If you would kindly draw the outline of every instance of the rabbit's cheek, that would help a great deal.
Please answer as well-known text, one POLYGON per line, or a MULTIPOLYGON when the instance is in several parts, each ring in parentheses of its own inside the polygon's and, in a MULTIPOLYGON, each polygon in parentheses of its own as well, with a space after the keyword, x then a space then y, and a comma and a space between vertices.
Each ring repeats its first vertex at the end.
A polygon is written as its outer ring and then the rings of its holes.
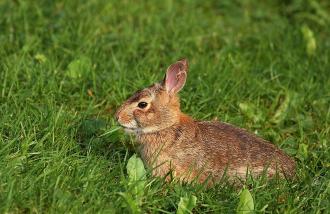
POLYGON ((136 117, 140 117, 142 115, 140 114, 144 114, 143 113, 141 110, 137 109, 133 111, 133 115, 136 119, 136 117))
POLYGON ((154 118, 155 114, 153 113, 148 113, 147 115, 147 119, 150 120, 152 120, 154 118))
POLYGON ((140 110, 136 110, 133 112, 133 116, 136 121, 140 124, 143 122, 143 118, 145 113, 140 110))

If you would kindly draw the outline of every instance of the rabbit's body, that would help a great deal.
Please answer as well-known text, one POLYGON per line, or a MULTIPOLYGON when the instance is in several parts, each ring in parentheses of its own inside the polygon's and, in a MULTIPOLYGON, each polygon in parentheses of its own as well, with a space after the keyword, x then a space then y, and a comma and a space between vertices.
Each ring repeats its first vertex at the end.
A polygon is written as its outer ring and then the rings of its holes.
POLYGON ((268 142, 242 129, 233 126, 229 124, 213 121, 196 121, 183 114, 182 122, 163 130, 157 132, 138 135, 139 142, 141 143, 140 150, 141 155, 146 164, 154 168, 153 173, 157 176, 166 176, 170 170, 175 177, 188 181, 194 180, 196 176, 201 183, 209 176, 217 180, 221 178, 226 173, 230 178, 237 177, 244 179, 248 171, 254 175, 259 175, 267 170, 269 176, 274 175, 278 167, 279 173, 290 177, 294 171, 294 162, 280 150, 268 142))
POLYGON ((137 92, 122 105, 118 110, 116 116, 118 121, 127 131, 135 133, 140 143, 140 150, 141 156, 147 166, 153 169, 153 174, 162 177, 167 175, 170 171, 174 177, 181 180, 190 181, 196 178, 201 182, 210 177, 214 180, 219 180, 225 173, 230 178, 239 177, 244 179, 248 171, 254 175, 258 175, 266 171, 269 176, 274 175, 277 171, 280 175, 289 176, 293 176, 295 169, 295 164, 293 160, 283 152, 270 143, 240 128, 224 123, 214 121, 210 122, 206 121, 197 121, 182 113, 181 114, 179 100, 177 93, 184 85, 188 67, 187 60, 181 60, 169 67, 166 76, 166 78, 162 84, 155 84, 141 91, 137 92))

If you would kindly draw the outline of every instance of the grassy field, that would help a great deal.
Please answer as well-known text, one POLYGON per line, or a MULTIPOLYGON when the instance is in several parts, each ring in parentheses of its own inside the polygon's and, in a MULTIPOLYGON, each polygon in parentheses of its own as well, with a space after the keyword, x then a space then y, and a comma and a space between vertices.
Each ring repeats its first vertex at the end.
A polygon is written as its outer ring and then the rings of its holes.
POLYGON ((134 139, 119 130, 113 116, 116 109, 130 94, 155 82, 161 80, 168 65, 183 57, 189 58, 190 69, 186 86, 181 93, 183 111, 199 119, 208 120, 216 118, 250 130, 271 141, 296 159, 298 168, 296 181, 251 179, 246 184, 253 197, 256 213, 330 213, 330 154, 329 150, 330 126, 330 1, 297 0, 235 1, 230 0, 190 1, 167 0, 163 1, 115 1, 99 0, 41 1, 1 0, 0 5, 0 213, 124 213, 131 212, 154 213, 160 212, 171 213, 175 212, 181 197, 194 195, 198 198, 193 213, 234 213, 238 203, 240 190, 223 182, 211 189, 196 185, 167 184, 148 175, 143 193, 137 203, 134 197, 134 189, 127 178, 126 165, 128 160, 134 153, 134 139))

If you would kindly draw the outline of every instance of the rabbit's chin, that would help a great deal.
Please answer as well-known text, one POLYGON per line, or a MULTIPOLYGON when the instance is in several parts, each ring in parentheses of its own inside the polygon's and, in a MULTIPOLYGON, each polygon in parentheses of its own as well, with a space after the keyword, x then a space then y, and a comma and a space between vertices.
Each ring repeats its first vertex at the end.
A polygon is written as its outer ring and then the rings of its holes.
POLYGON ((136 134, 140 131, 139 130, 137 127, 136 129, 130 128, 124 128, 124 131, 128 133, 131 133, 136 134))
POLYGON ((131 122, 123 124, 120 124, 124 129, 126 133, 131 133, 139 135, 140 134, 144 134, 151 133, 159 131, 159 127, 157 126, 139 127, 136 121, 134 120, 131 121, 131 122))

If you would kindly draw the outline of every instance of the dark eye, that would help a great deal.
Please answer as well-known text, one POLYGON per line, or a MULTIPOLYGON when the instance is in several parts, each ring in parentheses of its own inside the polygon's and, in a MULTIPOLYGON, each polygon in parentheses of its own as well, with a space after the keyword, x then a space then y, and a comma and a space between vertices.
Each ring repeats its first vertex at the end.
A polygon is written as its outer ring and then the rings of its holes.
POLYGON ((139 108, 144 109, 146 106, 147 108, 148 103, 144 102, 139 102, 138 105, 139 108))

